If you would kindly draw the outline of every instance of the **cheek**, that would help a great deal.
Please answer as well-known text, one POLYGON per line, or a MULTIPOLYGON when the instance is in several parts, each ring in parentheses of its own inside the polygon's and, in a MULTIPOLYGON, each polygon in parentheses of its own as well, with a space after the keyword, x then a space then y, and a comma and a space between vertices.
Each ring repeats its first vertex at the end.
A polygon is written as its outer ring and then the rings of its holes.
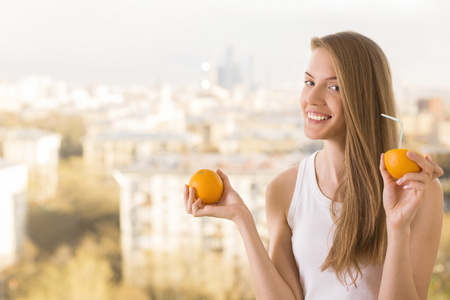
POLYGON ((345 115, 343 108, 344 107, 339 107, 335 110, 337 114, 336 115, 337 121, 336 126, 338 126, 340 128, 346 128, 346 124, 345 115))
POLYGON ((344 109, 343 104, 341 99, 334 99, 336 100, 329 103, 329 107, 334 111, 336 115, 341 116, 339 117, 344 118, 344 109))

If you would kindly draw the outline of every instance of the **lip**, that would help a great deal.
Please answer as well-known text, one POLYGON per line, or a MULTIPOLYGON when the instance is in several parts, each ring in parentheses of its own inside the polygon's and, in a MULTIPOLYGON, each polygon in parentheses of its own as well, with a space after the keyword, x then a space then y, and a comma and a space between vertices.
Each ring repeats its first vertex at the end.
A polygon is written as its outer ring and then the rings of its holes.
POLYGON ((318 123, 326 121, 332 118, 332 116, 318 111, 310 110, 306 110, 305 113, 305 119, 309 121, 310 122, 314 123, 318 123), (322 120, 315 120, 308 118, 309 113, 311 115, 313 115, 319 117, 325 117, 328 119, 322 120))

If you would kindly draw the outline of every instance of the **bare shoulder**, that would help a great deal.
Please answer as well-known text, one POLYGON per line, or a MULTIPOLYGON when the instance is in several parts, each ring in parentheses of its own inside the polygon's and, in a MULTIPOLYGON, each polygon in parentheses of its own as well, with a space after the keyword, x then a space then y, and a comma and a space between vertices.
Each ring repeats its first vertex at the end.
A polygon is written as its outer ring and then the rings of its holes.
POLYGON ((427 195, 427 198, 430 199, 434 199, 437 201, 435 201, 438 206, 442 206, 443 204, 443 190, 440 182, 438 178, 434 178, 430 183, 429 191, 427 195))
POLYGON ((287 215, 288 210, 294 193, 298 170, 299 164, 284 171, 279 174, 271 181, 267 187, 266 194, 266 206, 269 212, 273 210, 282 211, 287 215))

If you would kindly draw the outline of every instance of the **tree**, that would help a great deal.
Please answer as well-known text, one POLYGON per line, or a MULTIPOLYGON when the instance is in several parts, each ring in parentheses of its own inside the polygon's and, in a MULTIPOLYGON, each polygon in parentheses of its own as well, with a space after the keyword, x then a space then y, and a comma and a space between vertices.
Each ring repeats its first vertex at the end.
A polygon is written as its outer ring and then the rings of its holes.
POLYGON ((105 178, 103 171, 94 168, 88 165, 79 157, 72 157, 61 161, 59 168, 59 186, 57 196, 53 204, 60 209, 66 210, 79 213, 84 219, 93 219, 116 215, 118 220, 119 208, 119 199, 120 193, 118 184, 112 178, 105 178))
POLYGON ((70 247, 62 246, 58 249, 57 254, 51 259, 39 264, 39 272, 25 282, 25 295, 14 298, 18 300, 78 300, 82 299, 99 300, 111 300, 114 289, 114 285, 112 281, 113 273, 111 269, 109 261, 101 255, 101 245, 92 237, 87 236, 73 254, 70 247))

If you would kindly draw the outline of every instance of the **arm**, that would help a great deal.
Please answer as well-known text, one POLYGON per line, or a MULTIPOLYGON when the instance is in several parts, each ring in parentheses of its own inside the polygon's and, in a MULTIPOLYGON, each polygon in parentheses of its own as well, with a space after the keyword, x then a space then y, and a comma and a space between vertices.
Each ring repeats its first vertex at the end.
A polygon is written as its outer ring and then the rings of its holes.
MULTIPOLYGON (((290 242, 290 234, 286 231, 289 227, 282 229, 271 230, 271 247, 282 248, 281 252, 291 252, 290 259, 286 259, 280 254, 273 255, 272 260, 267 253, 257 231, 252 215, 236 191, 233 190, 227 176, 218 169, 218 173, 221 177, 224 183, 224 191, 222 197, 217 204, 209 205, 203 205, 200 199, 195 200, 193 190, 189 191, 185 186, 185 205, 187 212, 192 214, 194 217, 209 216, 228 219, 235 223, 243 239, 244 245, 246 249, 250 264, 256 299, 280 299, 293 300, 302 299, 302 297, 298 275, 293 258, 290 242), (272 237, 276 238, 274 246, 272 243, 272 237), (283 264, 291 264, 286 266, 283 264)), ((278 217, 272 218, 272 213, 268 213, 268 218, 270 219, 269 226, 276 223, 278 217)), ((277 191, 269 186, 268 190, 274 196, 277 191)), ((267 197, 269 203, 277 201, 274 197, 267 197)))
POLYGON ((380 290, 379 299, 426 299, 433 268, 438 249, 442 225, 443 209, 443 195, 439 180, 433 179, 435 166, 431 161, 418 155, 410 156, 410 158, 418 163, 424 170, 420 173, 414 173, 406 174, 401 180, 395 181, 386 170, 382 156, 380 163, 380 169, 382 173, 385 186, 383 196, 383 200, 387 218, 388 244, 380 290))
MULTIPOLYGON (((266 214, 270 237, 269 254, 275 267, 284 279, 295 298, 293 299, 303 299, 303 293, 300 282, 299 273, 292 249, 292 243, 291 241, 292 233, 287 221, 287 217, 289 209, 294 192, 298 167, 294 167, 281 174, 273 180, 266 190, 266 214)), ((291 299, 281 297, 278 299, 291 299)))

